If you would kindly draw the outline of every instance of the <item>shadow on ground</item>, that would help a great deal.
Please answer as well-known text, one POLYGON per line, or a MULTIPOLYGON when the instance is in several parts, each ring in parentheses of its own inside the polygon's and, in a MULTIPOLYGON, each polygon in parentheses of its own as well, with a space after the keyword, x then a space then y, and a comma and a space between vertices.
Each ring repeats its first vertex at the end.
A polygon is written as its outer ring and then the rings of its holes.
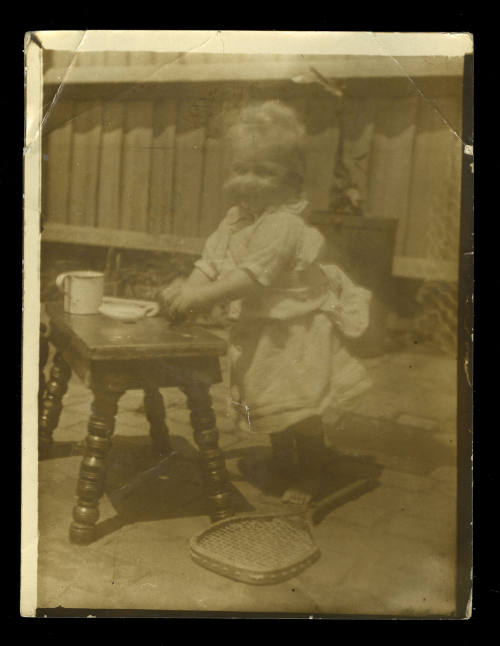
MULTIPOLYGON (((153 453, 148 436, 117 436, 113 437, 113 446, 110 453, 105 487, 105 491, 117 515, 97 524, 96 540, 113 533, 126 525, 160 520, 208 515, 210 511, 198 463, 198 451, 187 440, 180 436, 171 436, 173 451, 169 456, 161 457, 153 453)), ((253 512, 254 508, 234 486, 230 484, 232 496, 232 506, 236 513, 253 512)))
POLYGON ((48 454, 39 457, 39 461, 42 462, 68 457, 81 456, 83 455, 84 445, 83 441, 53 441, 48 454))
MULTIPOLYGON (((209 515, 209 509, 199 467, 197 449, 183 436, 172 436, 173 454, 162 458, 153 453, 148 435, 124 436, 116 435, 110 452, 105 491, 117 515, 96 525, 99 538, 108 535, 129 524, 175 518, 209 515)), ((391 420, 346 413, 333 425, 326 425, 326 432, 334 449, 329 450, 331 461, 329 466, 321 475, 321 492, 313 501, 316 505, 360 481, 375 484, 385 467, 424 476, 440 466, 454 463, 454 448, 434 438, 436 431, 406 426, 391 420)), ((256 510, 234 484, 247 482, 266 496, 276 499, 276 503, 291 483, 273 470, 271 448, 267 446, 233 447, 225 451, 226 461, 236 460, 238 472, 231 477, 232 503, 235 514, 256 510)), ((82 455, 84 442, 54 442, 49 459, 82 455)), ((354 492, 344 503, 363 494, 362 488, 358 493, 354 492)))
MULTIPOLYGON (((369 456, 360 456, 354 457, 342 454, 329 450, 330 462, 318 476, 320 493, 313 498, 312 505, 323 510, 312 516, 313 522, 319 522, 339 503, 343 504, 358 497, 367 491, 377 486, 377 480, 382 471, 382 467, 369 456), (331 510, 328 504, 329 498, 335 498, 338 493, 340 497, 331 504, 331 510)), ((228 459, 237 459, 238 468, 241 474, 241 479, 249 482, 267 496, 281 497, 285 491, 292 483, 277 473, 273 467, 271 448, 258 446, 241 449, 235 448, 225 453, 228 459)))
POLYGON ((405 425, 389 419, 372 417, 353 413, 346 413, 333 425, 325 425, 327 435, 331 440, 331 444, 338 450, 344 453, 355 455, 359 452, 360 448, 384 467, 395 469, 421 476, 427 476, 440 466, 455 466, 455 449, 452 443, 446 444, 435 438, 439 428, 429 430, 422 428, 405 425))

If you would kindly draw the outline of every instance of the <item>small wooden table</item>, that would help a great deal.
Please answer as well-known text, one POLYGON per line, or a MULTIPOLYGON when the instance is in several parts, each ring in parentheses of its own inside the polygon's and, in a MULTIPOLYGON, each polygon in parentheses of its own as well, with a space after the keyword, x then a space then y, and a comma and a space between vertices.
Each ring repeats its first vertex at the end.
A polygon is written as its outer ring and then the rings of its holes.
POLYGON ((212 384, 221 382, 219 358, 226 350, 226 343, 209 332, 194 326, 172 326, 160 317, 145 318, 135 323, 125 323, 100 315, 72 315, 64 312, 62 303, 48 303, 46 310, 50 320, 50 340, 56 351, 39 413, 39 453, 43 458, 47 453, 62 410, 62 399, 73 370, 93 392, 93 401, 77 488, 78 500, 73 510, 73 521, 70 527, 70 540, 79 543, 89 543, 94 539, 99 512, 98 503, 103 494, 106 471, 106 459, 110 449, 119 397, 128 389, 143 389, 145 406, 153 447, 161 454, 168 454, 171 449, 163 401, 159 387, 178 387, 186 394, 194 435, 200 454, 200 463, 206 487, 211 519, 215 521, 231 515, 229 484, 223 454, 218 445, 218 433, 209 390, 212 384))

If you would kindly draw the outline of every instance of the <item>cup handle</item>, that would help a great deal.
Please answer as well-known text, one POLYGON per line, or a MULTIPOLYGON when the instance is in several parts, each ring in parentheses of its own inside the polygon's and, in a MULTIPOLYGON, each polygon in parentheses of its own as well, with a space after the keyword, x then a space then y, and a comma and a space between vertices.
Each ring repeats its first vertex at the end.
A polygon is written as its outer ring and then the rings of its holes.
POLYGON ((146 307, 144 315, 146 317, 151 317, 156 315, 159 311, 159 304, 157 303, 152 303, 152 304, 146 307))
POLYGON ((55 282, 58 289, 62 292, 64 292, 64 282, 66 278, 68 275, 68 273, 62 273, 57 277, 55 282))

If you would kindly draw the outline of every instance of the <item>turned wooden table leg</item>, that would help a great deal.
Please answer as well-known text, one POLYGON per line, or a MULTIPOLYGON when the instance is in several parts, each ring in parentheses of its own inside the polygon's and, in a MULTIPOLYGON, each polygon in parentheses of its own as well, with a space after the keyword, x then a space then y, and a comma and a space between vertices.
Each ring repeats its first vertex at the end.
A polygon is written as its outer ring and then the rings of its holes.
POLYGON ((70 527, 70 540, 75 543, 86 544, 95 539, 95 526, 99 516, 98 503, 103 493, 106 473, 107 457, 111 447, 111 439, 114 429, 118 400, 124 391, 108 391, 95 389, 91 415, 88 424, 88 434, 86 438, 84 457, 81 464, 77 489, 78 501, 73 510, 73 521, 70 527))
POLYGON ((169 431, 165 421, 166 416, 163 398, 158 388, 144 388, 144 403, 146 415, 150 426, 150 433, 153 451, 163 455, 171 453, 172 449, 169 437, 169 431))
POLYGON ((67 389, 69 380, 71 376, 71 368, 62 357, 61 353, 56 352, 50 374, 49 380, 45 388, 45 392, 39 413, 39 457, 46 457, 52 441, 52 435, 58 424, 62 407, 62 399, 67 389))
POLYGON ((183 388, 191 414, 191 424, 194 430, 194 438, 200 453, 200 464, 206 488, 210 507, 210 517, 214 521, 233 515, 231 507, 231 494, 228 482, 228 475, 226 470, 224 456, 218 445, 218 431, 216 427, 216 421, 208 386, 201 384, 193 384, 183 388))

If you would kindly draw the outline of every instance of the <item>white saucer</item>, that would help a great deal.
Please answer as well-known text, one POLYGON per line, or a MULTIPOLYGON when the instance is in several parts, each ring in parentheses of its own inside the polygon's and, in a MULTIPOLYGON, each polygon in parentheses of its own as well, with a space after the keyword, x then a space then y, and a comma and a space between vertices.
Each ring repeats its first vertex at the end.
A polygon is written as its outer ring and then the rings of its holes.
POLYGON ((125 322, 134 322, 148 316, 153 316, 158 313, 159 307, 157 303, 146 301, 123 299, 112 297, 104 297, 101 305, 99 308, 99 312, 107 317, 125 322))
POLYGON ((102 304, 99 309, 100 313, 110 318, 127 322, 134 322, 142 318, 146 315, 144 310, 135 306, 131 306, 110 304, 102 304))

